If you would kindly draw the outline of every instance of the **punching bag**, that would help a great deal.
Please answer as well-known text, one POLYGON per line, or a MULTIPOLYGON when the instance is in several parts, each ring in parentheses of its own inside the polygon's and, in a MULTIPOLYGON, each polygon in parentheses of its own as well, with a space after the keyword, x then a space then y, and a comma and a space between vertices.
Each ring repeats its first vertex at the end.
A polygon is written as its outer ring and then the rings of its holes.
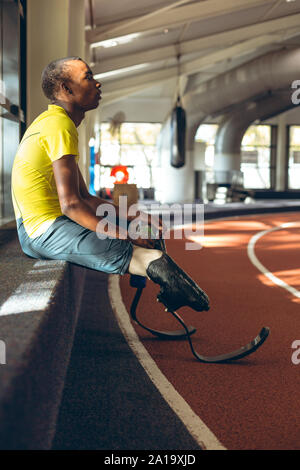
POLYGON ((171 166, 178 168, 184 166, 185 162, 185 147, 186 125, 186 115, 185 110, 181 107, 180 98, 177 98, 177 104, 172 111, 171 120, 171 166))

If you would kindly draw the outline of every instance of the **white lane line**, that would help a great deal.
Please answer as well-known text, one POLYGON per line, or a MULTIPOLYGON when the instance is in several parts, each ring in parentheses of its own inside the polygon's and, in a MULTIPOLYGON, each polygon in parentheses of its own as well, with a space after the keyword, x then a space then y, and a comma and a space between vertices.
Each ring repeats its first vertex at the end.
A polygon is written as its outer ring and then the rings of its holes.
POLYGON ((130 321, 129 315, 123 302, 121 292, 118 275, 109 275, 108 291, 111 305, 117 319, 120 328, 128 344, 145 370, 151 380, 166 401, 183 423, 192 436, 202 449, 209 450, 226 450, 226 449, 200 418, 194 412, 187 403, 163 374, 139 339, 130 321))
POLYGON ((250 260, 256 268, 264 274, 267 278, 280 287, 285 289, 294 296, 300 299, 300 291, 293 287, 289 285, 279 278, 273 274, 260 262, 256 256, 255 251, 255 245, 258 240, 265 235, 272 232, 283 229, 287 228, 300 226, 298 222, 293 222, 289 223, 286 223, 276 227, 262 231, 253 236, 250 240, 247 248, 248 256, 250 260))

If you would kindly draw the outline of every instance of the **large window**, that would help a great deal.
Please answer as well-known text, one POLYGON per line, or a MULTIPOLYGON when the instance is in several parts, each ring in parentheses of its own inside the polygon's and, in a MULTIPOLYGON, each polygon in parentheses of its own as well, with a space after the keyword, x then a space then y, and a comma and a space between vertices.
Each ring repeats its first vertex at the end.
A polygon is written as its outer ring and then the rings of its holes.
MULTIPOLYGON (((241 170, 244 176, 244 188, 265 189, 271 189, 274 185, 275 172, 273 170, 275 166, 276 136, 276 127, 267 125, 252 125, 247 130, 243 138, 241 146, 241 170)), ((201 124, 198 129, 195 138, 196 142, 202 142, 205 146, 205 160, 206 178, 207 182, 214 182, 214 166, 215 144, 216 137, 218 130, 218 125, 212 124, 201 124)))
POLYGON ((274 157, 274 151, 275 147, 272 143, 275 137, 274 135, 275 129, 268 125, 252 125, 247 130, 243 138, 241 148, 241 170, 244 176, 244 188, 265 189, 270 189, 273 185, 273 173, 271 176, 271 170, 274 157))
POLYGON ((26 42, 25 27, 26 5, 26 0, 6 0, 0 2, 0 28, 1 32, 0 37, 0 219, 12 218, 13 214, 13 210, 11 198, 11 171, 13 162, 20 138, 25 129, 25 101, 26 93, 25 72, 26 56, 25 58, 26 42))
POLYGON ((154 123, 123 123, 118 126, 113 127, 110 123, 102 123, 100 130, 100 153, 98 169, 96 167, 96 174, 95 189, 106 188, 113 188, 114 184, 114 179, 110 177, 111 168, 117 165, 126 165, 129 173, 129 179, 128 183, 133 183, 142 188, 149 188, 153 186, 152 175, 152 168, 157 152, 156 142, 161 128, 161 124, 154 123))
POLYGON ((214 164, 215 146, 215 142, 216 136, 218 129, 218 125, 214 124, 201 124, 198 129, 195 137, 195 141, 205 144, 205 155, 204 155, 206 174, 206 181, 209 183, 214 181, 214 164))
POLYGON ((300 189, 300 126, 289 126, 289 156, 288 163, 288 185, 289 189, 300 189))

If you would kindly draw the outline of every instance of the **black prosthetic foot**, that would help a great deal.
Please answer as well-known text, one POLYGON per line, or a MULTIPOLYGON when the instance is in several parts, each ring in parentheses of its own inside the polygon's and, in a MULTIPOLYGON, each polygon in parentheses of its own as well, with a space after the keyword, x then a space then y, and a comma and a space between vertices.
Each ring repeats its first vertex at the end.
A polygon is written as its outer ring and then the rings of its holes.
POLYGON ((159 301, 163 303, 169 311, 173 311, 183 306, 188 306, 197 311, 209 310, 209 299, 205 292, 165 253, 158 259, 150 262, 146 272, 150 279, 161 286, 160 292, 157 297, 159 301))
POLYGON ((183 327, 183 330, 169 331, 159 331, 145 326, 136 318, 136 309, 143 289, 145 286, 146 279, 143 283, 132 280, 131 285, 138 288, 131 306, 131 315, 133 320, 142 327, 154 335, 162 339, 172 339, 187 338, 193 355, 200 363, 225 363, 237 360, 245 357, 256 351, 265 341, 269 334, 269 327, 264 327, 256 337, 251 341, 238 349, 225 353, 214 356, 205 356, 198 353, 194 348, 192 343, 191 336, 197 330, 193 327, 187 326, 183 320, 175 310, 182 306, 187 305, 198 311, 209 309, 209 300, 207 296, 191 278, 181 269, 177 265, 166 253, 166 248, 163 240, 158 240, 157 249, 161 249, 163 253, 162 257, 150 263, 147 270, 147 274, 153 281, 161 286, 160 292, 157 298, 168 308, 166 308, 183 327))

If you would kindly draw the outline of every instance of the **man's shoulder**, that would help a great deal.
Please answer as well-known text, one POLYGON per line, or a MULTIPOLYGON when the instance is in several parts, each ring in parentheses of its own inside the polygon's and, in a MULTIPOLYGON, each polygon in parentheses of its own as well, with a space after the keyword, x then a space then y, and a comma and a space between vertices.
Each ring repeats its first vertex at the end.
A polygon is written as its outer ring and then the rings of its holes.
POLYGON ((49 106, 48 110, 45 111, 39 115, 31 125, 31 128, 38 127, 41 135, 49 135, 58 133, 65 130, 71 133, 72 135, 77 136, 78 134, 76 127, 74 123, 64 110, 63 108, 56 106, 49 106))

